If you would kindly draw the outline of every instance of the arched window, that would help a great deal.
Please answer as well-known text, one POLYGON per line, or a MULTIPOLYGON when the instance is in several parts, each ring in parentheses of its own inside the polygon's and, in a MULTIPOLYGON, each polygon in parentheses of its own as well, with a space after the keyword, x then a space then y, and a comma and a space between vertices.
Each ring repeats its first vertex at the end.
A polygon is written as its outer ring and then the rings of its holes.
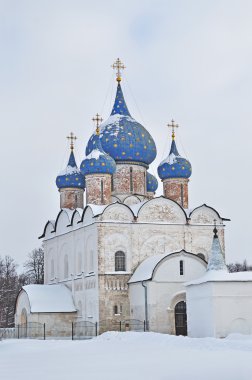
POLYGON ((204 260, 206 260, 205 257, 205 255, 201 253, 198 253, 197 256, 204 260))
POLYGON ((130 167, 130 192, 133 192, 133 169, 134 168, 130 167))
POLYGON ((113 309, 114 315, 118 315, 118 306, 116 305, 115 304, 113 309))
POLYGON ((68 256, 67 253, 64 257, 64 278, 68 278, 69 276, 68 260, 68 256))
POLYGON ((125 253, 121 251, 117 251, 115 254, 115 271, 124 271, 126 270, 125 259, 125 253))

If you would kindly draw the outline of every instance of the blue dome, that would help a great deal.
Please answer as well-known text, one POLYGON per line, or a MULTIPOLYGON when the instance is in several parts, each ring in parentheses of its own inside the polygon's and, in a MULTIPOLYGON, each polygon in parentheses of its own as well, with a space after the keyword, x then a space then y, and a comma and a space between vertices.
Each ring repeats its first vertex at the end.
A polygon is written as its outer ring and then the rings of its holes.
POLYGON ((146 185, 147 192, 155 192, 157 190, 158 186, 158 182, 155 176, 154 176, 148 172, 147 173, 147 179, 146 177, 147 187, 146 185))
MULTIPOLYGON (((101 124, 100 129, 101 130, 100 137, 102 147, 106 153, 107 153, 117 162, 133 162, 147 166, 152 162, 153 162, 156 156, 156 148, 154 140, 146 129, 139 123, 131 117, 126 104, 124 98, 120 83, 118 83, 116 96, 113 108, 110 116, 107 121, 101 124)), ((92 135, 86 147, 86 156, 91 152, 95 135, 92 135)))
POLYGON ((158 167, 158 174, 161 179, 176 178, 189 178, 191 175, 192 170, 190 162, 184 158, 181 157, 178 152, 175 141, 173 138, 172 142, 170 152, 167 158, 161 162, 159 166, 158 167))
POLYGON ((102 148, 100 141, 99 135, 95 134, 93 137, 92 142, 92 149, 85 159, 82 162, 80 168, 83 175, 99 173, 100 174, 105 173, 112 174, 114 173, 116 169, 116 165, 114 159, 109 156, 102 148))
POLYGON ((79 188, 84 189, 85 187, 85 181, 84 177, 81 173, 80 169, 77 167, 73 151, 71 151, 69 159, 68 164, 65 170, 64 170, 57 176, 56 180, 56 184, 59 189, 64 188, 79 188))

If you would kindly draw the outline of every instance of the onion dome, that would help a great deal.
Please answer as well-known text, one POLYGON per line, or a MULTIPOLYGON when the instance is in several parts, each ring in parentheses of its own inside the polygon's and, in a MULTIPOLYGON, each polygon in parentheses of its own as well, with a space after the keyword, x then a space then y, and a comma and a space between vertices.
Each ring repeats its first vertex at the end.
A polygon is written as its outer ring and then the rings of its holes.
POLYGON ((147 172, 146 182, 146 186, 147 192, 155 192, 157 190, 158 186, 158 182, 155 176, 154 177, 151 173, 147 172))
POLYGON ((170 178, 189 178, 191 175, 192 170, 190 162, 186 159, 180 156, 176 146, 175 139, 174 127, 176 127, 179 125, 175 125, 173 120, 172 119, 172 124, 167 126, 171 126, 173 128, 172 135, 172 142, 169 154, 167 158, 162 161, 158 167, 158 174, 159 176, 162 180, 170 178))
MULTIPOLYGON (((117 162, 122 162, 126 163, 129 162, 139 164, 148 167, 149 164, 154 161, 157 153, 155 143, 149 132, 131 116, 125 101, 120 83, 121 79, 120 72, 117 75, 117 80, 118 82, 116 95, 112 111, 110 116, 100 127, 100 138, 102 147, 106 153, 107 153, 117 162)), ((92 135, 87 145, 86 150, 87 156, 91 152, 95 135, 92 135)))
POLYGON ((83 175, 99 173, 100 174, 106 173, 109 174, 113 174, 116 169, 116 165, 114 159, 107 154, 103 149, 101 145, 99 133, 99 128, 98 123, 101 119, 97 113, 96 119, 92 120, 97 120, 97 124, 96 133, 93 137, 92 142, 92 148, 90 152, 82 162, 80 168, 83 175))
POLYGON ((56 179, 56 184, 59 189, 64 188, 77 188, 84 189, 85 187, 85 180, 79 168, 77 167, 73 151, 72 149, 70 155, 69 160, 67 166, 64 170, 60 172, 56 179))

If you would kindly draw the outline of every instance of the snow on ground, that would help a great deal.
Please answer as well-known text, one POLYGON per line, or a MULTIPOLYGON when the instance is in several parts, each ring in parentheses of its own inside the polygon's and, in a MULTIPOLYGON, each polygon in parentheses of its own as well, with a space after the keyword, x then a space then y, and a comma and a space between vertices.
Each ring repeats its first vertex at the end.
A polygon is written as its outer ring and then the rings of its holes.
POLYGON ((37 340, 6 340, 0 342, 0 380, 62 380, 77 379, 100 380, 187 380, 250 380, 252 375, 252 336, 232 335, 225 339, 204 338, 200 339, 165 335, 155 333, 113 332, 108 332, 92 340, 80 341, 54 340, 41 341, 37 340))

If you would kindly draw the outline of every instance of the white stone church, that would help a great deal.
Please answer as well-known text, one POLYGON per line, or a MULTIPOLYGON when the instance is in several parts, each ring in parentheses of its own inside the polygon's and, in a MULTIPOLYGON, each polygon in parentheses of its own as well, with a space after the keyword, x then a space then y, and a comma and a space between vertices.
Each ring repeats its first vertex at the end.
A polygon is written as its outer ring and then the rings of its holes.
POLYGON ((66 169, 58 175, 56 182, 60 195, 60 210, 55 220, 50 220, 46 223, 42 236, 45 253, 45 285, 25 285, 18 295, 16 307, 16 323, 38 322, 46 324, 48 329, 61 328, 74 321, 85 321, 96 322, 101 331, 111 328, 116 321, 136 320, 145 321, 147 330, 176 334, 196 336, 224 336, 233 331, 252 333, 252 299, 250 295, 252 288, 252 277, 227 273, 224 260, 225 250, 225 223, 228 219, 222 217, 217 210, 205 204, 192 209, 188 205, 188 185, 191 174, 191 163, 180 155, 176 145, 175 132, 176 124, 171 121, 171 146, 167 157, 158 165, 158 173, 163 185, 163 196, 155 197, 158 181, 148 170, 156 155, 156 145, 149 132, 130 115, 124 98, 121 85, 121 71, 124 67, 118 59, 113 66, 117 71, 117 90, 111 115, 104 123, 97 114, 95 118, 96 130, 87 143, 86 155, 79 168, 76 163, 73 148, 74 135, 70 135, 70 156, 66 169), (215 329, 219 322, 214 311, 216 298, 224 292, 228 300, 223 311, 231 321, 215 329), (239 310, 232 305, 241 301, 239 310), (204 321, 199 315, 204 310, 204 321), (239 292, 234 291, 240 285, 239 292))

